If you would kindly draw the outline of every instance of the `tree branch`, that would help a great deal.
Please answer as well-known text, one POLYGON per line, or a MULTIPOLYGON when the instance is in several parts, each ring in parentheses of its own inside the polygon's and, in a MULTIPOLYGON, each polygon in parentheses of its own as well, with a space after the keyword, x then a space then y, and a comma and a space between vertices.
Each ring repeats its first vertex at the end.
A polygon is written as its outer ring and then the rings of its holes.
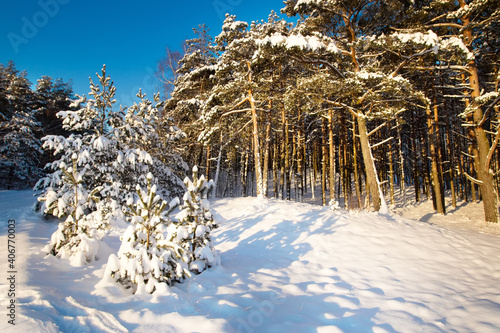
POLYGON ((449 65, 447 66, 440 66, 428 67, 420 66, 408 67, 408 69, 421 70, 430 71, 449 70, 457 70, 462 71, 468 74, 470 74, 471 73, 469 69, 465 66, 455 65, 449 65))
POLYGON ((341 107, 348 110, 353 116, 357 118, 358 117, 361 115, 355 111, 354 108, 351 107, 342 103, 328 100, 327 99, 323 99, 324 102, 337 106, 341 107))
POLYGON ((452 22, 448 23, 437 23, 429 25, 426 25, 426 28, 431 29, 429 28, 446 27, 454 28, 463 29, 465 26, 455 23, 451 23, 452 22))
POLYGON ((478 185, 482 185, 484 183, 481 181, 476 179, 471 176, 466 172, 464 172, 464 174, 468 180, 469 179, 472 182, 478 185))
POLYGON ((372 147, 372 149, 389 141, 393 139, 393 137, 390 137, 380 142, 370 146, 371 149, 372 147))
POLYGON ((295 56, 291 56, 291 58, 295 60, 300 62, 314 64, 318 64, 323 65, 329 68, 338 76, 344 79, 345 79, 345 76, 341 73, 339 69, 330 63, 324 60, 320 59, 310 59, 309 57, 303 56, 301 57, 303 58, 299 58, 295 56))
POLYGON ((412 55, 407 57, 406 58, 391 74, 391 77, 393 77, 398 74, 401 69, 409 62, 413 59, 417 57, 419 57, 434 51, 433 49, 429 49, 412 55))
POLYGON ((379 130, 386 125, 387 125, 388 121, 385 121, 385 122, 378 126, 366 135, 369 137, 370 136, 379 130))
POLYGON ((483 115, 483 117, 481 121, 479 122, 477 126, 483 126, 486 121, 487 114, 500 102, 500 94, 494 101, 485 111, 483 115))

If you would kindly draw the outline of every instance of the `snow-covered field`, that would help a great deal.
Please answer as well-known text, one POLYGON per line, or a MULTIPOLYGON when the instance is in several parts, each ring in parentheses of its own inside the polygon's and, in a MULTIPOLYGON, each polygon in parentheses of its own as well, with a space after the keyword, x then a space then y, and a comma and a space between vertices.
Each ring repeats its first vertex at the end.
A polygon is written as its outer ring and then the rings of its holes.
POLYGON ((394 211, 421 221, 369 213, 332 212, 326 208, 308 204, 251 198, 219 199, 212 204, 221 226, 212 233, 223 264, 162 292, 151 295, 132 296, 117 285, 100 283, 108 255, 117 251, 120 244, 118 232, 109 235, 97 261, 85 267, 72 267, 66 261, 43 255, 40 251, 56 228, 56 221, 45 221, 30 210, 34 200, 29 191, 0 191, 0 253, 2 257, 0 297, 3 310, 0 322, 0 331, 15 332, 341 332, 500 332, 500 238, 497 227, 489 228, 476 221, 474 228, 465 228, 468 208, 476 214, 479 204, 463 205, 445 217, 421 214, 428 202, 415 207, 403 206, 394 211), (15 327, 8 323, 9 288, 7 254, 7 223, 8 219, 16 219, 16 272, 15 276, 16 310, 15 327))

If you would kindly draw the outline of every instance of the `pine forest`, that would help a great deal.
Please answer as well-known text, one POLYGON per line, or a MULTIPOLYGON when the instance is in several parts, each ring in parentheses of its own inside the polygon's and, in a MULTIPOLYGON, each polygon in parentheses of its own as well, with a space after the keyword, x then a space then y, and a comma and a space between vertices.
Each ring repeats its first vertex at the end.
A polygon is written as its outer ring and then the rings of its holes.
MULTIPOLYGON (((91 28, 103 30, 106 46, 91 32, 103 54, 74 41, 61 56, 69 58, 72 46, 93 65, 99 57, 97 73, 89 73, 88 91, 75 91, 72 81, 43 76, 34 82, 11 60, 0 64, 0 219, 4 264, 1 298, 7 305, 0 331, 101 332, 496 332, 500 330, 500 256, 500 213, 500 0, 284 0, 281 9, 250 23, 230 13, 221 16, 217 28, 200 23, 180 45, 163 47, 141 88, 128 95, 118 90, 120 72, 122 81, 138 75, 127 62, 150 51, 141 27, 159 23, 147 15, 147 24, 136 14, 152 6, 100 3, 93 15, 105 18, 91 28), (113 20, 132 9, 137 20, 134 33, 105 32, 113 20), (117 51, 119 44, 128 48, 126 56, 117 51), (105 51, 116 52, 114 65, 105 51), (152 77, 155 89, 144 83, 152 77)), ((81 19, 90 4, 57 0, 40 0, 32 21, 22 15, 22 35, 7 34, 20 61, 49 35, 69 33, 55 26, 70 16, 57 15, 59 11, 78 12, 71 20, 81 19)), ((249 11, 248 2, 217 0, 211 6, 249 11)), ((183 2, 154 3, 164 10, 187 5, 183 2)), ((38 74, 38 55, 30 55, 38 74)))

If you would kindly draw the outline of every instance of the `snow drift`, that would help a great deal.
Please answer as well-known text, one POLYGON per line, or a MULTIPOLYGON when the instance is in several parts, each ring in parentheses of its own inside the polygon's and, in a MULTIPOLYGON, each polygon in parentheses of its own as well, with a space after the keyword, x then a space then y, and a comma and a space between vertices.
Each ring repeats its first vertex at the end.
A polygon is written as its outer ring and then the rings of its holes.
MULTIPOLYGON (((3 320, 0 324, 0 330, 12 332, 28 331, 135 332, 359 332, 500 332, 500 294, 497 289, 500 278, 500 244, 498 236, 428 224, 393 216, 370 213, 349 213, 307 204, 249 198, 223 199, 213 202, 214 216, 221 226, 212 232, 215 247, 219 250, 222 264, 193 277, 184 283, 160 290, 151 295, 132 295, 117 284, 96 284, 103 276, 107 257, 119 248, 118 233, 108 235, 96 261, 82 268, 71 267, 65 261, 50 256, 45 259, 40 250, 57 227, 56 223, 44 221, 29 210, 33 200, 30 192, 0 192, 1 224, 6 224, 8 219, 16 219, 18 226, 16 237, 18 273, 17 296, 18 313, 15 328, 3 320)), ((0 250, 6 254, 6 227, 1 232, 0 250)), ((7 301, 7 286, 1 285, 2 305, 7 301)))

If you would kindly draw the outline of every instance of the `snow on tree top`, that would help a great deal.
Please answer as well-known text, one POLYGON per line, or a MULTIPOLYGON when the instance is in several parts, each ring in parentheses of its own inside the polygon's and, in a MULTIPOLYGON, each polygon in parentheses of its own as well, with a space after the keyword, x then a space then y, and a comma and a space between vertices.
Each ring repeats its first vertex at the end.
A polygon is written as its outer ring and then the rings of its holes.
POLYGON ((317 5, 321 4, 322 0, 298 0, 297 3, 294 8, 296 11, 299 10, 300 6, 312 4, 317 4, 317 5))
POLYGON ((457 49, 459 50, 463 53, 467 55, 467 60, 473 60, 475 55, 471 52, 470 52, 466 45, 464 43, 462 39, 454 36, 452 36, 452 37, 444 39, 441 43, 441 48, 448 49, 457 49))
POLYGON ((360 78, 365 80, 373 78, 381 78, 385 77, 385 75, 379 72, 371 72, 361 71, 355 74, 360 78))
POLYGON ((106 149, 109 145, 111 143, 109 139, 108 139, 104 136, 99 136, 94 142, 94 148, 98 150, 102 150, 106 149))
POLYGON ((402 33, 398 32, 391 35, 399 40, 403 43, 414 42, 412 43, 433 47, 439 44, 439 37, 432 30, 428 30, 427 33, 418 32, 412 33, 402 33))
POLYGON ((259 46, 263 46, 267 45, 272 46, 283 46, 288 49, 297 48, 304 50, 315 51, 322 49, 334 53, 338 53, 339 49, 332 43, 326 43, 316 36, 311 36, 295 35, 285 36, 279 33, 274 33, 273 35, 265 37, 264 39, 258 39, 255 43, 259 46))

